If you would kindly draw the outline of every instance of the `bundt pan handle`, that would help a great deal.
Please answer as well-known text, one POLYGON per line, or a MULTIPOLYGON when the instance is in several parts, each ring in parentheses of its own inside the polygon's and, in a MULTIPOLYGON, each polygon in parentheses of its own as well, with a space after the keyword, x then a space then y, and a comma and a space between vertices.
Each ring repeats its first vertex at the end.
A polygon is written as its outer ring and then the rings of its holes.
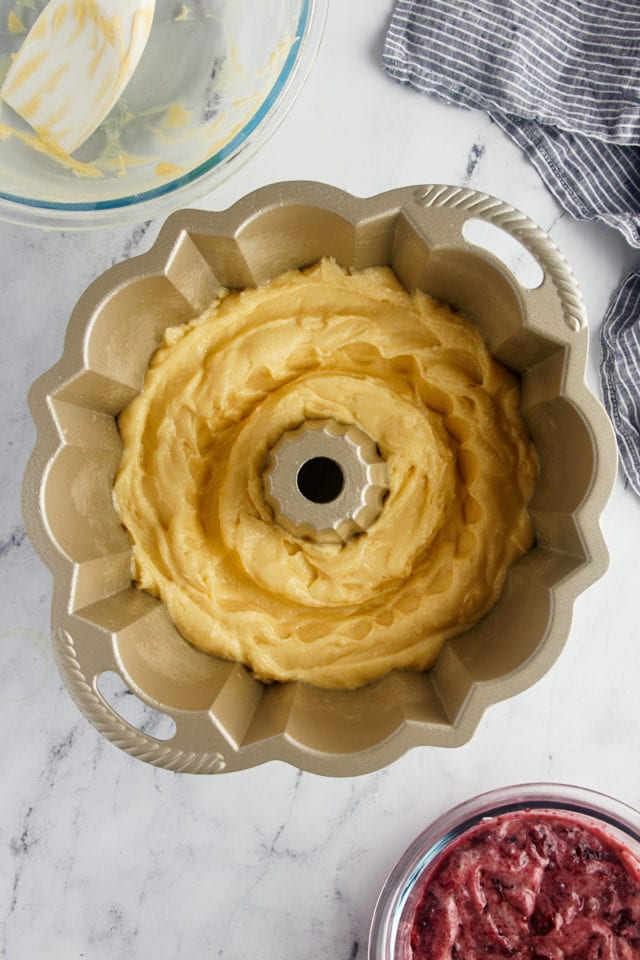
POLYGON ((500 269, 506 268, 526 305, 531 324, 552 336, 561 334, 555 325, 559 314, 568 330, 575 332, 586 330, 587 320, 583 299, 576 281, 564 257, 548 235, 533 221, 520 211, 503 201, 470 189, 448 186, 429 185, 413 189, 413 197, 422 234, 433 248, 459 247, 462 238, 468 246, 477 248, 499 262, 500 269), (535 264, 518 264, 519 255, 518 244, 530 255, 535 264), (518 243, 504 247, 498 235, 501 230, 518 243), (479 222, 497 228, 494 235, 481 229, 473 229, 479 222))
POLYGON ((575 596, 604 572, 608 558, 597 521, 615 478, 616 448, 608 418, 584 382, 588 340, 583 302, 571 272, 553 242, 523 214, 499 200, 464 188, 448 186, 406 187, 363 200, 321 183, 293 182, 261 188, 223 212, 180 211, 169 218, 150 252, 107 271, 82 296, 70 322, 62 360, 35 383, 29 399, 39 436, 23 484, 23 511, 28 534, 54 575, 53 644, 60 672, 80 710, 105 737, 135 757, 178 772, 226 773, 275 759, 318 773, 350 776, 378 769, 417 745, 457 746, 470 739, 486 706, 526 689, 548 670, 567 639, 575 596), (531 508, 537 535, 537 547, 514 566, 500 603, 472 630, 448 642, 428 674, 396 672, 356 691, 321 690, 297 683, 262 685, 244 667, 197 652, 178 635, 161 603, 131 586, 129 546, 110 499, 120 451, 115 417, 140 389, 142 374, 165 326, 197 317, 220 288, 256 284, 289 267, 303 267, 325 254, 354 269, 388 263, 408 289, 420 288, 469 314, 478 324, 495 355, 522 375, 522 411, 533 435, 547 436, 543 467, 531 508), (486 222, 507 232, 531 253, 541 268, 540 283, 524 286, 510 267, 466 230, 471 221, 486 222), (116 673, 133 696, 175 725, 166 739, 126 720, 117 708, 132 698, 124 696, 114 707, 101 688, 101 677, 116 673), (534 627, 515 631, 521 591, 536 596, 534 627), (566 470, 574 454, 580 470, 566 470))
POLYGON ((208 713, 180 711, 152 701, 140 691, 139 704, 151 707, 152 717, 173 721, 173 729, 169 723, 169 734, 166 739, 150 735, 126 720, 111 704, 100 690, 101 676, 117 674, 126 692, 138 697, 138 692, 131 689, 131 681, 124 678, 121 666, 111 644, 97 644, 89 639, 78 643, 69 630, 58 626, 53 633, 53 649, 56 663, 67 688, 79 709, 99 733, 118 747, 138 759, 175 772, 209 774, 224 772, 226 765, 226 754, 230 747, 229 742, 212 722, 212 718, 208 713), (193 750, 193 743, 199 744, 200 749, 193 750))

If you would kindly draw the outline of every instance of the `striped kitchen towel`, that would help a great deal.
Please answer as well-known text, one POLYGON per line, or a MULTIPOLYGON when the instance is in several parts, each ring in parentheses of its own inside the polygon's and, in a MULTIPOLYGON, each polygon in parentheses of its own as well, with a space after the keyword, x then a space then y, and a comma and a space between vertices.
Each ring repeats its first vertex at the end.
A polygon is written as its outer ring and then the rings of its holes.
MULTIPOLYGON (((621 231, 631 246, 640 247, 640 0, 396 0, 384 47, 383 66, 392 77, 454 105, 484 110, 526 153, 562 206, 578 219, 599 220, 621 231)), ((640 272, 629 279, 614 298, 602 325, 602 379, 604 400, 616 430, 623 468, 632 487, 640 496, 640 272)))
POLYGON ((623 283, 610 304, 601 329, 602 356, 601 367, 601 379, 605 404, 616 431, 622 465, 631 486, 640 496, 640 272, 634 272, 623 283))

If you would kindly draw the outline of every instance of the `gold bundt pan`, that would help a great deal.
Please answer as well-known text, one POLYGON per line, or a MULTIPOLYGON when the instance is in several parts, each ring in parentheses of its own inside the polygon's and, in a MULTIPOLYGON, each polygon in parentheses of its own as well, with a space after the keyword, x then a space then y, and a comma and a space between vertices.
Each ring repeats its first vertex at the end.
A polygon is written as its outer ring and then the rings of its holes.
POLYGON ((52 635, 58 666, 72 697, 96 729, 127 752, 151 763, 178 771, 208 773, 237 770, 275 759, 326 775, 355 775, 382 767, 417 745, 457 746, 469 740, 486 706, 526 689, 548 670, 568 637, 574 598, 605 571, 608 556, 597 521, 615 480, 616 448, 608 419, 584 382, 588 338, 583 303, 573 276, 551 239, 526 216, 496 198, 455 186, 406 187, 363 200, 318 183, 290 182, 258 189, 225 212, 180 211, 168 219, 151 251, 105 272, 82 296, 70 320, 62 360, 35 383, 29 398, 38 438, 23 483, 23 512, 29 536, 53 574, 52 635), (178 634, 160 601, 135 589, 131 581, 131 546, 113 508, 112 485, 122 449, 115 417, 140 390, 148 363, 167 325, 190 321, 211 303, 220 287, 242 288, 262 283, 284 270, 309 265, 327 255, 349 269, 389 263, 408 290, 419 288, 463 311, 477 323, 495 356, 522 377, 521 411, 540 455, 540 477, 531 507, 536 547, 512 567, 501 600, 478 624, 446 644, 433 668, 424 674, 395 672, 357 691, 328 691, 296 683, 263 685, 242 666, 199 653, 178 634), (542 267, 543 281, 533 289, 524 288, 499 258, 464 238, 470 220, 492 224, 520 242, 542 267), (143 703, 172 719, 172 735, 163 740, 122 719, 100 690, 100 679, 114 671, 143 703))

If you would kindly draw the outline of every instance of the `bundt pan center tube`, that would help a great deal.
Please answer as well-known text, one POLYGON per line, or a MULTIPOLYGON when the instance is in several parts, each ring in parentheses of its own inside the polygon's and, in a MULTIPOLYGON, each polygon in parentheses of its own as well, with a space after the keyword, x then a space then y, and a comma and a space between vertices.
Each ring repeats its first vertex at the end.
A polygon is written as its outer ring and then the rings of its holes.
POLYGON ((284 432, 270 452, 263 480, 266 501, 272 509, 275 521, 298 537, 305 537, 317 542, 346 542, 353 536, 366 531, 381 513, 384 496, 388 491, 386 466, 373 440, 357 427, 325 419, 305 420, 297 429, 284 432))
MULTIPOLYGON (((417 745, 457 746, 470 739, 486 707, 530 687, 551 667, 568 636, 574 599, 606 570, 608 559, 598 521, 616 476, 616 448, 609 420, 584 382, 588 339, 583 302, 575 279, 551 239, 526 216, 498 199, 461 187, 437 185, 406 187, 362 200, 322 183, 292 182, 261 188, 224 212, 182 211, 170 216, 150 252, 110 269, 84 293, 71 316, 62 359, 33 385, 29 399, 38 437, 23 482, 23 511, 28 534, 53 575, 52 636, 58 667, 76 704, 99 732, 133 756, 172 770, 197 773, 233 771, 276 759, 315 773, 349 776, 381 768, 417 745), (132 583, 132 546, 114 507, 113 488, 123 449, 116 418, 141 391, 147 369, 166 329, 196 320, 224 289, 239 290, 260 286, 287 270, 307 267, 329 257, 350 272, 387 264, 407 291, 421 290, 473 320, 494 357, 520 377, 520 411, 538 454, 539 472, 530 508, 536 544, 511 567, 499 600, 474 626, 446 642, 432 668, 423 672, 395 671, 355 690, 322 689, 298 681, 267 684, 256 680, 244 666, 198 651, 179 634, 161 601, 132 583), (103 678, 115 673, 146 706, 171 720, 170 736, 152 736, 121 716, 103 693, 103 678), (470 240, 472 222, 490 226, 520 244, 541 270, 540 283, 523 285, 503 258, 470 240)), ((333 419, 309 419, 274 442, 261 477, 265 497, 282 529, 332 550, 364 535, 384 508, 388 479, 386 462, 372 438, 333 419)))

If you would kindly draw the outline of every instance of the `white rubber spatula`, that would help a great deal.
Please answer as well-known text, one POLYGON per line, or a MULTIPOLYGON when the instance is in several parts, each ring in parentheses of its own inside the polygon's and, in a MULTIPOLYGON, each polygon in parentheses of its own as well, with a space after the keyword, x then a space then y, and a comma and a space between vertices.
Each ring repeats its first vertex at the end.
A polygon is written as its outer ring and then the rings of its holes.
POLYGON ((155 0, 50 0, 30 30, 15 57, 0 90, 0 97, 31 126, 45 144, 69 154, 78 149, 95 130, 116 103, 134 72, 147 43, 155 7, 155 0))

